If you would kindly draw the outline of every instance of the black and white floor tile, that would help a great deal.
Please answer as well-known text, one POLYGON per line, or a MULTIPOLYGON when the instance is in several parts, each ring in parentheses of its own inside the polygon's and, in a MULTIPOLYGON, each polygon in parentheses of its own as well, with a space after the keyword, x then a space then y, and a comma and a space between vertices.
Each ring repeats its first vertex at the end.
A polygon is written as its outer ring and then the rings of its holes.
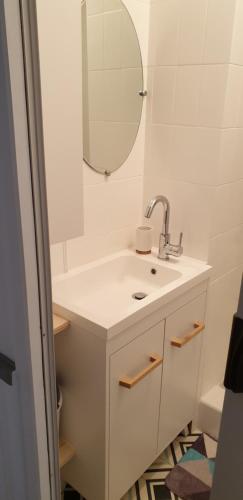
MULTIPOLYGON (((148 469, 122 499, 123 500, 181 500, 180 498, 169 491, 165 485, 165 479, 168 474, 196 440, 201 433, 201 432, 195 429, 193 430, 189 427, 188 431, 185 436, 184 434, 179 435, 175 440, 158 458, 148 469)), ((67 486, 64 493, 64 500, 84 500, 79 494, 67 486)))

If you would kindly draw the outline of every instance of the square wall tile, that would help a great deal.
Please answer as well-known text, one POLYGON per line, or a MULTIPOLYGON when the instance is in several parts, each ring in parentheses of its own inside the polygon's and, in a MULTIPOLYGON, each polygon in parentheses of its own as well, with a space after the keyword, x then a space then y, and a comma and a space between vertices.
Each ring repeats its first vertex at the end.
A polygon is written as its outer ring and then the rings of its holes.
POLYGON ((139 177, 126 180, 113 181, 112 178, 106 178, 104 183, 91 186, 86 186, 84 189, 84 236, 94 235, 103 235, 130 225, 135 226, 140 223, 141 213, 142 187, 142 178, 139 177))
POLYGON ((243 223, 243 181, 234 182, 222 185, 216 188, 214 206, 212 213, 213 216, 212 221, 212 226, 211 235, 216 236, 217 234, 225 232, 243 223))
POLYGON ((180 10, 179 6, 181 0, 164 0, 151 3, 149 41, 149 46, 148 65, 177 65, 178 61, 179 43, 179 30, 180 10))
POLYGON ((172 146, 172 139, 173 127, 166 125, 162 125, 158 124, 156 125, 151 125, 147 130, 147 134, 149 134, 150 141, 147 145, 147 151, 145 169, 145 173, 148 175, 161 177, 170 178, 171 172, 171 165, 169 162, 169 155, 171 154, 172 146))
POLYGON ((179 64, 201 64, 203 55, 203 47, 205 35, 206 19, 208 0, 184 0, 179 4, 180 8, 180 28, 179 51, 179 64))
POLYGON ((217 178, 220 149, 220 141, 221 137, 219 129, 209 128, 176 126, 178 127, 173 127, 171 148, 168 154, 169 178, 199 184, 203 184, 212 186, 216 184, 217 178))
POLYGON ((154 67, 153 82, 152 123, 172 123, 172 112, 174 104, 174 95, 176 72, 176 67, 154 67))
POLYGON ((177 68, 176 75, 176 81, 174 105, 172 122, 181 125, 198 125, 199 117, 199 103, 201 80, 201 66, 182 66, 177 68))
POLYGON ((243 67, 235 65, 228 65, 228 75, 226 92, 225 99, 224 113, 222 125, 224 127, 236 127, 240 126, 241 105, 243 97, 243 67))
POLYGON ((221 136, 220 155, 219 162, 219 166, 217 178, 217 184, 224 184, 236 181, 243 179, 243 128, 229 128, 229 129, 225 129, 220 132, 221 136))
POLYGON ((235 268, 243 265, 243 224, 240 225, 224 233, 222 233, 212 238, 209 243, 209 254, 208 263, 213 266, 211 278, 212 280, 216 279, 235 268))
POLYGON ((199 122, 201 126, 216 127, 221 127, 223 119, 224 113, 225 95, 227 87, 228 75, 228 65, 206 65, 201 67, 201 72, 202 78, 199 105, 199 122))
POLYGON ((204 53, 203 61, 207 64, 211 64, 226 63, 230 62, 230 58, 234 19, 236 4, 236 0, 209 0, 208 6, 207 19, 204 53))

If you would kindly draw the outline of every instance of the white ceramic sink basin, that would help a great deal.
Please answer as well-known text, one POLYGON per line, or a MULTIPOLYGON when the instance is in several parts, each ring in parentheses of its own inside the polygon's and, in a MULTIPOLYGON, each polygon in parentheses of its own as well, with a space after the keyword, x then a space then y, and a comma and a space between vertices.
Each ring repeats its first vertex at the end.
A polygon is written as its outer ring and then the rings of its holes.
MULTIPOLYGON (((77 314, 87 322, 94 324, 108 330, 138 312, 152 305, 157 308, 177 296, 185 290, 207 278, 210 267, 199 261, 185 257, 178 259, 173 259, 167 263, 156 258, 156 254, 145 256, 140 256, 128 249, 118 253, 77 268, 54 279, 53 284, 53 298, 54 304, 77 314), (146 296, 142 300, 138 300, 132 296, 137 293, 142 293, 146 296)), ((147 315, 150 312, 148 308, 147 315)))
POLYGON ((91 312, 95 310, 102 314, 109 315, 114 312, 127 311, 130 307, 135 305, 136 299, 132 296, 137 293, 142 293, 147 296, 157 290, 180 277, 181 273, 173 269, 163 267, 140 258, 133 255, 122 255, 107 262, 102 262, 98 265, 89 268, 80 272, 76 273, 65 280, 59 281, 58 286, 54 286, 55 295, 71 303, 77 307, 84 308, 91 312))

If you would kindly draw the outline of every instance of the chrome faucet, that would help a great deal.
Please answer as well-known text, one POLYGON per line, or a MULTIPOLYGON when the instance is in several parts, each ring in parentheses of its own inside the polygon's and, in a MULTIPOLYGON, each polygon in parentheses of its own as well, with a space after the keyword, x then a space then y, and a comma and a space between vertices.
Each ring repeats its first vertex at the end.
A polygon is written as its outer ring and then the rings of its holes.
POLYGON ((163 195, 159 195, 152 199, 151 199, 149 203, 145 212, 145 217, 149 219, 151 216, 156 205, 159 203, 163 204, 164 212, 163 223, 159 241, 159 246, 158 257, 159 259, 168 260, 170 255, 177 257, 181 256, 183 252, 182 241, 183 237, 183 233, 181 232, 178 244, 172 244, 170 241, 169 225, 170 213, 170 204, 167 198, 163 195))

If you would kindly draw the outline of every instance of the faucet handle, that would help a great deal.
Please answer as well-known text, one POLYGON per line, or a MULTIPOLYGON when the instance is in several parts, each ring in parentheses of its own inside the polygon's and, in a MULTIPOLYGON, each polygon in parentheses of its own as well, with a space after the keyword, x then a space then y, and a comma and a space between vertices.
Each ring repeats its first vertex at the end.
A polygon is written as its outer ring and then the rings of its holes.
POLYGON ((182 247, 183 233, 184 232, 180 232, 179 243, 179 245, 177 246, 182 247))
POLYGON ((180 232, 179 243, 177 244, 169 243, 169 254, 177 257, 181 256, 183 252, 182 239, 183 241, 183 232, 180 232))

